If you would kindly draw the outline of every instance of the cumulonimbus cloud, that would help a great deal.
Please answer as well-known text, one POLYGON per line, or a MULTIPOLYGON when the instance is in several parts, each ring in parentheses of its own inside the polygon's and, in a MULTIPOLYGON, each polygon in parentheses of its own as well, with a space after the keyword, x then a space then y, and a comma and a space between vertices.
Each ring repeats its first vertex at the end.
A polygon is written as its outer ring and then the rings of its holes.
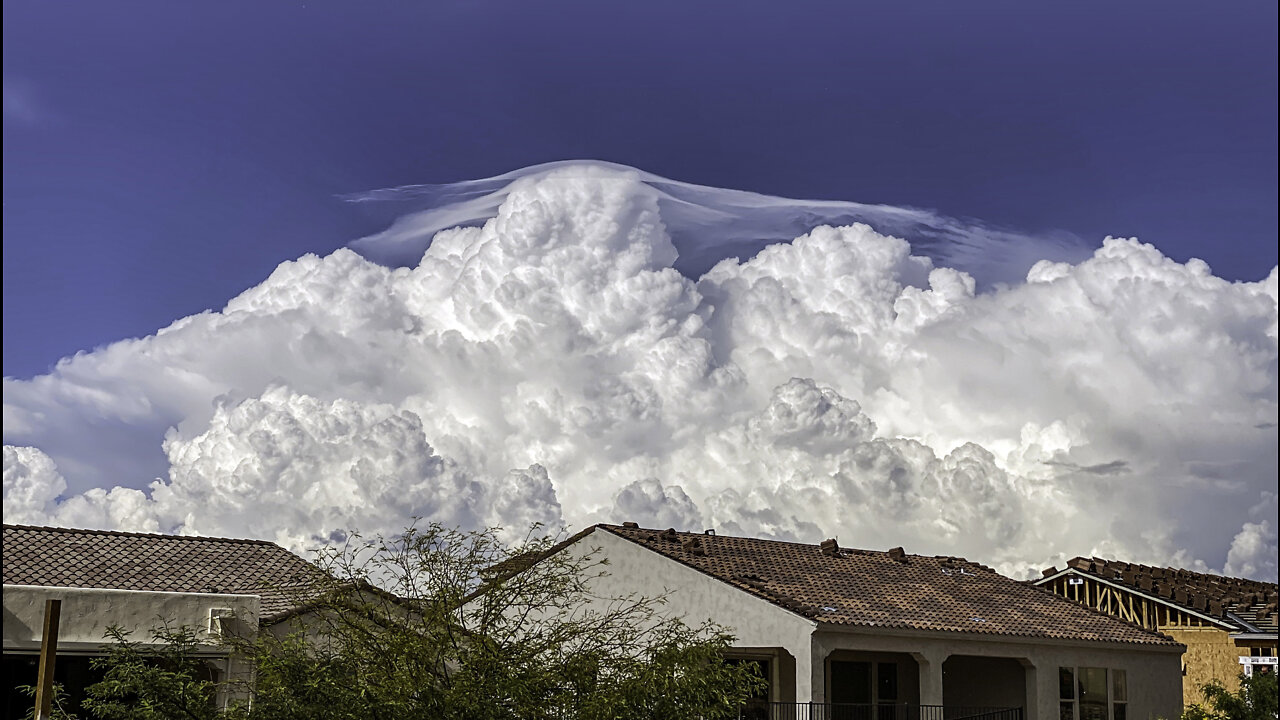
MULTIPOLYGON (((835 535, 846 545, 968 555, 1019 576, 1077 554, 1100 554, 1274 578, 1277 385, 1277 270, 1251 284, 1224 281, 1197 260, 1181 264, 1134 240, 1109 239, 1087 258, 1035 262, 1018 282, 974 280, 984 265, 936 250, 929 253, 866 223, 807 227, 749 257, 725 259, 695 279, 677 272, 679 208, 729 213, 728 199, 616 166, 571 164, 470 187, 458 185, 452 214, 414 215, 359 247, 368 253, 394 247, 421 257, 402 268, 375 263, 349 250, 290 261, 221 310, 185 318, 155 334, 64 359, 48 376, 5 380, 5 507, 29 521, 267 537, 301 548, 344 529, 393 530, 415 515, 465 525, 634 521, 812 541, 835 535)), ((985 247, 998 255, 1013 241, 998 237, 985 247)), ((975 228, 970 240, 977 258, 985 236, 975 228)))

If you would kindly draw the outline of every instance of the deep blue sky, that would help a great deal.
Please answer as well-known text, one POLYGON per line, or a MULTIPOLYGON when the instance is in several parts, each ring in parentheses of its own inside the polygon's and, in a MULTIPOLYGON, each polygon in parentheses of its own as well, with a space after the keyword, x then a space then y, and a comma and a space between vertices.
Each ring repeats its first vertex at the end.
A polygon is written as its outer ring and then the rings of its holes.
POLYGON ((1179 260, 1198 255, 1226 278, 1259 280, 1277 263, 1277 12, 1275 0, 1228 2, 826 2, 581 2, 512 0, 120 2, 4 0, 4 375, 25 377, 47 370, 59 357, 124 337, 147 334, 181 316, 214 307, 264 278, 277 263, 309 251, 325 253, 385 224, 335 195, 394 185, 476 178, 559 158, 599 158, 629 164, 676 179, 791 196, 915 205, 1029 231, 1064 229, 1095 242, 1106 234, 1137 235, 1179 260))

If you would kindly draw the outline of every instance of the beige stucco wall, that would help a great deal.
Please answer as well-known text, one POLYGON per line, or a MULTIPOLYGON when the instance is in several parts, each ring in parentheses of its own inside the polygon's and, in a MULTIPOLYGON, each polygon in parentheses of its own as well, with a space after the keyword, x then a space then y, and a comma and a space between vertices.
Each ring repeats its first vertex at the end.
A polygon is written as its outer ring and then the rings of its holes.
POLYGON ((143 642, 151 641, 151 630, 167 625, 174 628, 184 625, 199 629, 198 637, 208 642, 208 653, 228 679, 245 679, 252 672, 247 665, 226 653, 207 632, 210 609, 226 609, 232 611, 235 620, 222 623, 228 631, 242 633, 256 629, 261 599, 253 595, 154 592, 13 585, 3 585, 3 652, 38 652, 41 644, 46 599, 61 599, 58 649, 60 653, 95 654, 102 652, 106 629, 114 624, 131 632, 131 639, 143 642))
POLYGON ((935 633, 877 628, 853 628, 818 624, 607 531, 596 530, 570 550, 578 553, 596 547, 609 559, 606 576, 596 580, 595 590, 605 597, 669 592, 667 611, 692 623, 706 619, 728 627, 736 637, 736 648, 785 648, 796 660, 795 700, 822 702, 825 696, 826 660, 834 651, 849 651, 856 654, 907 653, 918 662, 919 686, 903 694, 925 704, 942 704, 943 664, 953 655, 1015 658, 1025 670, 1023 694, 1028 704, 1027 720, 1058 718, 1058 667, 1102 667, 1127 670, 1130 697, 1127 716, 1132 720, 1178 717, 1182 708, 1181 647, 1147 647, 1117 644, 1003 639, 981 634, 935 633))
MULTIPOLYGON (((1238 659, 1251 653, 1247 644, 1238 646, 1227 631, 1217 628, 1201 628, 1167 627, 1160 630, 1187 646, 1184 662, 1187 670, 1184 680, 1183 695, 1184 703, 1203 703, 1204 697, 1200 690, 1201 686, 1215 679, 1220 681, 1231 690, 1237 690, 1239 686, 1238 676, 1243 669, 1238 659)), ((1268 643, 1259 642, 1253 644, 1260 645, 1268 643)))

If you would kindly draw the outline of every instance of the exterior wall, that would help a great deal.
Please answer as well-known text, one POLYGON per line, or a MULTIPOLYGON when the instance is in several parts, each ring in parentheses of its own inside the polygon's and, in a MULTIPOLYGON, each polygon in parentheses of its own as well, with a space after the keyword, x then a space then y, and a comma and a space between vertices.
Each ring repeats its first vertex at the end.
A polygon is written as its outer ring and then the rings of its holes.
POLYGON ((167 624, 172 627, 186 625, 200 628, 202 637, 206 637, 210 609, 230 609, 242 627, 256 627, 259 610, 259 597, 251 595, 201 594, 5 585, 3 595, 3 649, 7 652, 22 650, 39 650, 42 632, 45 600, 62 599, 59 629, 59 650, 97 651, 103 644, 105 630, 113 624, 132 631, 134 640, 149 641, 151 629, 167 624))
MULTIPOLYGON (((651 597, 665 593, 669 595, 663 611, 670 616, 682 618, 690 625, 709 620, 725 627, 735 636, 734 647, 748 649, 782 648, 794 658, 793 664, 788 657, 770 664, 778 667, 795 666, 794 696, 777 696, 772 699, 784 701, 807 701, 811 692, 811 639, 816 623, 661 555, 647 548, 602 530, 596 530, 565 551, 581 553, 597 548, 609 562, 605 575, 592 580, 592 591, 606 598, 637 594, 651 597)), ((822 678, 822 667, 819 659, 818 678, 822 678)), ((780 691, 785 692, 790 689, 783 683, 780 691)))
POLYGON ((217 647, 207 632, 210 609, 231 609, 236 619, 223 622, 223 627, 234 633, 256 630, 260 601, 258 596, 242 595, 153 592, 12 585, 3 587, 3 649, 5 653, 39 651, 42 638, 45 600, 61 599, 58 650, 60 654, 100 654, 104 646, 104 634, 109 626, 117 625, 131 632, 133 640, 149 641, 151 630, 168 624, 171 628, 184 625, 200 628, 199 637, 209 642, 209 656, 226 658, 221 670, 229 678, 244 678, 251 672, 248 666, 217 647))
POLYGON ((1243 668, 1238 659, 1251 653, 1248 645, 1238 646, 1227 631, 1216 628, 1178 628, 1168 627, 1160 630, 1188 647, 1183 661, 1186 669, 1183 686, 1183 700, 1185 704, 1203 702, 1204 698, 1200 690, 1201 686, 1216 679, 1234 692, 1239 686, 1238 677, 1243 668))
MULTIPOLYGON (((1149 720, 1179 717, 1181 710, 1181 648, 1165 646, 1144 648, 1140 646, 1031 639, 1012 640, 977 634, 941 633, 873 628, 857 628, 824 625, 814 636, 815 657, 825 657, 837 649, 911 653, 919 665, 920 681, 920 704, 942 704, 952 702, 944 696, 946 660, 953 656, 978 656, 1014 659, 1023 667, 1028 720, 1050 720, 1058 718, 1058 667, 1101 667, 1126 670, 1129 697, 1127 711, 1129 720, 1149 720)), ((967 688, 963 699, 969 703, 982 698, 967 688)), ((976 704, 998 704, 984 701, 976 704)), ((996 694, 1005 692, 997 687, 996 694)))

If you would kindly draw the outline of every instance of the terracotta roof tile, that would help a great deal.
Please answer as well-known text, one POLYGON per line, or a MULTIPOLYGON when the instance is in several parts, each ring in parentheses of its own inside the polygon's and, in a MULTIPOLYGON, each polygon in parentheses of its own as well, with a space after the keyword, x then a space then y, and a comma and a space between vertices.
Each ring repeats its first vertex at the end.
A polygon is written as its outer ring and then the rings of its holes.
POLYGON ((319 572, 311 563, 268 541, 12 525, 3 525, 3 584, 199 593, 252 594, 261 596, 260 618, 266 621, 293 608, 294 590, 316 580, 319 572))
POLYGON ((895 548, 891 553, 747 538, 653 530, 630 526, 598 525, 602 529, 646 547, 775 604, 823 623, 1075 640, 1164 645, 1177 645, 1168 637, 1081 606, 1039 588, 1000 575, 988 567, 956 557, 910 555, 895 548))

